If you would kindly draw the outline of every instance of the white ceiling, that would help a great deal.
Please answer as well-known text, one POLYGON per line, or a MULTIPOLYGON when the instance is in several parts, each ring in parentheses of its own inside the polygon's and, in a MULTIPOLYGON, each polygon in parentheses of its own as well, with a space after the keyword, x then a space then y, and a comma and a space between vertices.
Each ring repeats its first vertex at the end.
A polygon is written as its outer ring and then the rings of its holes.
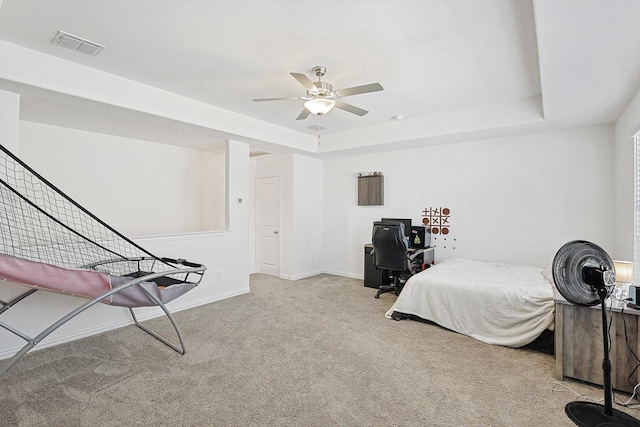
MULTIPOLYGON (((306 127, 317 124, 327 127, 322 132, 324 151, 348 152, 449 141, 470 133, 487 136, 517 133, 526 130, 613 123, 640 86, 640 0, 407 0, 342 0, 338 1, 238 0, 4 0, 0 7, 0 39, 15 44, 162 89, 300 133, 306 137, 317 133, 306 127), (303 101, 252 102, 252 98, 304 96, 305 90, 288 72, 303 72, 315 80, 310 70, 318 64, 328 67, 324 79, 340 89, 379 81, 385 91, 347 97, 346 102, 371 111, 363 118, 337 109, 322 117, 297 121, 303 101), (50 43, 59 29, 107 46, 97 57, 90 57, 50 43), (390 120, 395 115, 406 117, 400 122, 390 120)), ((21 93, 21 117, 25 120, 49 123, 164 142, 179 134, 183 145, 203 147, 205 142, 226 137, 215 129, 196 127, 170 120, 159 123, 157 118, 129 112, 115 113, 113 107, 46 91, 0 79, 0 88, 21 93), (99 114, 102 108, 111 110, 109 115, 99 114)))

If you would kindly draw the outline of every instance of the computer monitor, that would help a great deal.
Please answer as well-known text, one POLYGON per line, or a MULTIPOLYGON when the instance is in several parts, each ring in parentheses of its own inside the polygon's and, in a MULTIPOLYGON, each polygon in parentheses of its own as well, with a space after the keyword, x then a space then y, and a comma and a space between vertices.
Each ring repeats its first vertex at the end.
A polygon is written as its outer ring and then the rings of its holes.
POLYGON ((409 238, 410 236, 411 238, 411 230, 412 230, 411 226, 412 224, 411 219, 393 218, 381 218, 382 223, 383 222, 399 222, 404 224, 404 229, 405 237, 409 238))

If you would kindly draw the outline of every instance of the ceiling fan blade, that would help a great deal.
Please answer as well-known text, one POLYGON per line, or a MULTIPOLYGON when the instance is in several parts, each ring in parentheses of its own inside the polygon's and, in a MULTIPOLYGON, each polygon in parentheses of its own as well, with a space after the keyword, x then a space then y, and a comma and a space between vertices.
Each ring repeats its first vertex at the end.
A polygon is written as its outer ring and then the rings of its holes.
POLYGON ((305 74, 292 72, 290 74, 304 87, 308 90, 313 90, 314 88, 314 84, 305 74))
POLYGON ((335 107, 351 113, 355 114, 359 116, 363 116, 367 114, 369 112, 368 111, 343 102, 338 101, 335 103, 335 107))
POLYGON ((383 91, 383 86, 377 83, 370 84, 348 88, 335 91, 335 93, 338 97, 342 97, 360 94, 379 91, 383 91))
POLYGON ((289 100, 300 100, 303 98, 297 97, 289 97, 287 98, 265 98, 253 99, 254 102, 270 101, 289 100))
POLYGON ((310 111, 305 108, 304 108, 297 118, 295 119, 298 120, 303 120, 307 118, 309 116, 310 112, 310 111))

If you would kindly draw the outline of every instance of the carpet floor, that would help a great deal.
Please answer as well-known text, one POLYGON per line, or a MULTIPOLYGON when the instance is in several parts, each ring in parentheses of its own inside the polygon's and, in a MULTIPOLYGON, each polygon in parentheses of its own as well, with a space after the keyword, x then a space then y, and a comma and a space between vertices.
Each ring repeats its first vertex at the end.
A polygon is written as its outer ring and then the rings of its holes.
MULTIPOLYGON (((565 404, 578 398, 566 386, 583 396, 600 400, 603 391, 598 387, 571 381, 558 385, 553 376, 555 357, 527 350, 492 346, 435 326, 413 321, 393 321, 383 316, 397 297, 388 293, 374 300, 375 290, 363 287, 361 280, 323 274, 294 282, 263 275, 251 276, 251 293, 176 313, 188 350, 183 357, 132 326, 30 353, 0 380, 0 426, 414 426, 573 426, 563 411, 565 404)), ((166 319, 157 318, 146 324, 171 335, 166 319)), ((640 410, 616 407, 639 418, 640 410)))

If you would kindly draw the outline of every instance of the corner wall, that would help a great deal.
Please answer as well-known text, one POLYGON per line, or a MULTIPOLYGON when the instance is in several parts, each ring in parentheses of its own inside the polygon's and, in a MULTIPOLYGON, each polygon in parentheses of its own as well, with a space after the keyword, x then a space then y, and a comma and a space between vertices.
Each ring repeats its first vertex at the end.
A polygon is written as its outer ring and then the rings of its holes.
POLYGON ((294 228, 292 277, 286 277, 296 280, 315 275, 323 272, 323 254, 327 249, 323 244, 323 161, 316 159, 298 155, 293 155, 293 201, 293 222, 294 228))

